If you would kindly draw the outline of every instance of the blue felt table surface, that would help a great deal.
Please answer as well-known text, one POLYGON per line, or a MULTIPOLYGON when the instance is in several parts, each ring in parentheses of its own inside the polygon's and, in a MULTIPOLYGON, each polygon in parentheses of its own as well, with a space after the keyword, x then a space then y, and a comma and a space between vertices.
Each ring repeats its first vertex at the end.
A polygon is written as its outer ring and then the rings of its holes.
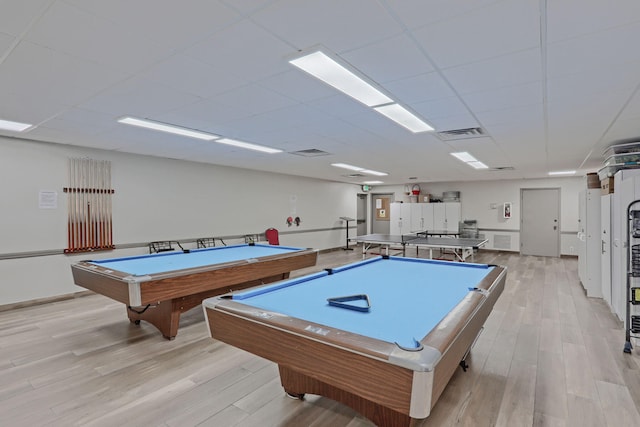
POLYGON ((440 322, 494 267, 482 264, 460 263, 393 257, 387 259, 375 258, 348 266, 334 274, 320 273, 233 295, 239 302, 259 308, 284 314, 316 323, 393 343, 406 347, 412 347, 440 322), (366 293, 371 303, 370 311, 364 312, 330 306, 326 299, 366 293))
POLYGON ((225 246, 192 250, 188 253, 178 252, 165 252, 156 254, 90 261, 103 267, 139 276, 204 266, 250 259, 293 252, 303 250, 299 248, 280 246, 262 245, 258 244, 254 245, 243 244, 241 245, 225 246))

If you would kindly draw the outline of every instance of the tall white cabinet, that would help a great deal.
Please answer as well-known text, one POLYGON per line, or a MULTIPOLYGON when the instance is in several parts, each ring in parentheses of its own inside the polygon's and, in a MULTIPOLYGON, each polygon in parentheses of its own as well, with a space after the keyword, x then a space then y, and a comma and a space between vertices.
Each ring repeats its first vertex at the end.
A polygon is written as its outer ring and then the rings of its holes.
POLYGON ((437 231, 459 232, 459 223, 461 219, 461 214, 460 203, 433 203, 433 226, 432 230, 437 231))
POLYGON ((403 203, 390 203, 390 234, 397 235, 407 234, 411 232, 411 204, 403 203))
POLYGON ((609 306, 612 307, 612 285, 611 276, 612 254, 612 231, 611 226, 612 198, 613 194, 601 195, 601 230, 600 236, 601 242, 601 288, 602 296, 609 306))
POLYGON ((601 193, 600 189, 587 189, 581 191, 579 195, 579 252, 578 250, 579 263, 578 267, 579 277, 588 297, 602 297, 601 272, 602 251, 601 236, 601 193))
POLYGON ((621 321, 625 318, 626 308, 626 279, 627 233, 626 229, 627 225, 626 211, 629 205, 633 200, 640 199, 640 169, 629 169, 616 172, 614 180, 614 187, 615 191, 611 196, 611 238, 612 242, 611 247, 611 300, 610 305, 612 310, 621 321))
POLYGON ((460 203, 454 202, 448 203, 391 203, 390 212, 390 234, 405 234, 423 231, 447 231, 458 232, 461 218, 461 208, 460 203))
POLYGON ((410 232, 417 232, 434 229, 434 210, 430 203, 414 203, 409 205, 411 210, 411 227, 410 232))

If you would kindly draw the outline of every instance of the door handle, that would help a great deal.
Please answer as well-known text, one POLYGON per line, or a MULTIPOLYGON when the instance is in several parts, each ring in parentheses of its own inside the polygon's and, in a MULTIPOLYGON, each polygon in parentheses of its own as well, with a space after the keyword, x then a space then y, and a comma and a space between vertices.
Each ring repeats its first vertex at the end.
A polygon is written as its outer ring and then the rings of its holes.
POLYGON ((601 242, 602 244, 601 253, 604 254, 605 254, 605 242, 603 239, 601 242))

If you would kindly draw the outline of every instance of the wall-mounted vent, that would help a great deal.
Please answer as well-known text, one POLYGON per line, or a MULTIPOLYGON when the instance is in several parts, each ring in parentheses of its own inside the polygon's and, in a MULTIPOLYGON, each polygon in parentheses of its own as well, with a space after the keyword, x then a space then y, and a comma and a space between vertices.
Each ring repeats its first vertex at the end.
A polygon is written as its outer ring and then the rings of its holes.
POLYGON ((456 129, 438 132, 436 133, 439 138, 446 141, 451 140, 468 139, 473 138, 484 137, 489 136, 484 129, 477 127, 473 128, 456 129))
POLYGON ((493 236, 493 248, 498 249, 511 249, 511 236, 509 235, 499 235, 497 234, 493 236))
POLYGON ((317 149, 304 149, 306 150, 302 150, 291 152, 290 153, 290 154, 302 156, 307 157, 313 157, 329 155, 330 153, 317 149))

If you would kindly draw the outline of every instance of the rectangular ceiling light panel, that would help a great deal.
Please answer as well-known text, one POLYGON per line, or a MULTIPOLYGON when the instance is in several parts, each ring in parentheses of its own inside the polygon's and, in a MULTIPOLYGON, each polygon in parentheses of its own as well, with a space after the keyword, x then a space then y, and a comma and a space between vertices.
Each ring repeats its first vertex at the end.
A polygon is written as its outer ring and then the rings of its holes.
POLYGON ((377 111, 414 133, 429 131, 433 131, 433 128, 410 112, 399 104, 391 104, 373 108, 377 111))
POLYGON ((227 138, 223 138, 215 141, 215 142, 233 146, 241 148, 253 150, 263 152, 270 154, 278 153, 282 152, 282 150, 264 146, 244 142, 227 138))
POLYGON ((364 169, 363 168, 347 164, 341 163, 333 163, 332 166, 345 169, 356 171, 361 171, 364 169))
POLYGON ((455 152, 450 154, 455 157, 464 162, 473 162, 478 160, 467 152, 455 152))
POLYGON ((176 126, 154 121, 134 118, 132 117, 125 117, 117 121, 121 123, 145 128, 163 132, 170 133, 193 138, 211 141, 220 138, 220 136, 190 129, 176 126))
POLYGON ((548 173, 548 175, 553 176, 560 176, 573 175, 577 172, 574 170, 568 170, 566 171, 553 171, 548 173))
POLYGON ((30 124, 24 123, 5 120, 0 119, 0 129, 5 130, 20 132, 24 131, 32 127, 34 125, 30 124))
POLYGON ((293 65, 308 73, 322 81, 370 107, 389 103, 394 101, 360 77, 321 51, 317 51, 305 56, 289 61, 293 65))

